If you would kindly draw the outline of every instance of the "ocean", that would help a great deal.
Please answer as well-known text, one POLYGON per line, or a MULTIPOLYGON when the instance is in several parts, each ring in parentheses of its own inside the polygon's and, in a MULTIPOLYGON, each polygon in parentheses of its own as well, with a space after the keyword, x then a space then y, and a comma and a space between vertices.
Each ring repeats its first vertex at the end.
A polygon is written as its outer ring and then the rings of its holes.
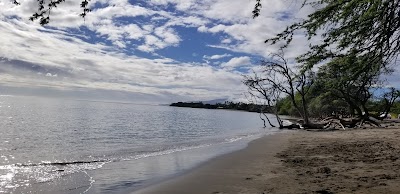
POLYGON ((142 105, 130 103, 124 103, 30 97, 0 95, 0 193, 128 193, 177 175, 197 166, 214 157, 244 148, 248 142, 267 134, 277 133, 277 129, 265 128, 257 113, 225 110, 215 110, 184 108, 155 105, 142 105))

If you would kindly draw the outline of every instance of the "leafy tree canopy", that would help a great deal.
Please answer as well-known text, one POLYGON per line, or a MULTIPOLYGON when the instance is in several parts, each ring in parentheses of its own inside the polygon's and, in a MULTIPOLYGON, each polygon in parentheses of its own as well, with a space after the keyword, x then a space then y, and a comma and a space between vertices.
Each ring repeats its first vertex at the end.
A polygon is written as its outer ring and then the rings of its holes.
MULTIPOLYGON (((303 6, 310 5, 316 8, 316 11, 309 15, 307 19, 293 24, 280 33, 275 37, 267 40, 264 42, 274 44, 279 41, 285 41, 284 47, 291 43, 294 34, 298 31, 305 31, 306 36, 310 39, 320 33, 323 39, 320 43, 314 45, 310 45, 310 50, 306 53, 298 58, 300 62, 304 62, 310 67, 326 59, 338 57, 346 55, 349 51, 356 52, 357 56, 363 56, 372 61, 382 60, 382 67, 384 67, 399 55, 400 47, 400 0, 304 0, 303 6)), ((262 0, 256 0, 256 4, 253 11, 253 17, 259 16, 262 0)))

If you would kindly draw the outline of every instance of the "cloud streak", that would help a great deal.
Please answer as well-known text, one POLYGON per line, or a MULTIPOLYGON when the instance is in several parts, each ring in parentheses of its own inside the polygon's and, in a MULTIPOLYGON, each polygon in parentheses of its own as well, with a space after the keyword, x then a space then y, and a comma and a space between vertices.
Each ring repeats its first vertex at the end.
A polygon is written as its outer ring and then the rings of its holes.
MULTIPOLYGON (((45 28, 34 22, 27 21, 29 17, 36 9, 36 0, 22 0, 20 6, 16 6, 7 1, 0 2, 0 42, 0 78, 2 85, 8 88, 12 87, 51 88, 58 90, 116 91, 151 96, 162 101, 191 100, 203 100, 225 97, 235 99, 243 98, 245 87, 241 84, 242 74, 247 74, 250 68, 255 66, 261 58, 265 58, 278 49, 279 45, 270 46, 265 44, 264 40, 272 37, 282 30, 296 18, 303 18, 312 10, 308 8, 300 9, 298 4, 285 1, 271 1, 263 4, 270 6, 264 8, 260 17, 252 20, 251 13, 255 2, 238 0, 227 1, 221 0, 190 0, 186 1, 170 0, 160 0, 140 1, 135 5, 126 0, 91 0, 92 11, 84 20, 78 16, 80 11, 78 1, 69 1, 53 11, 50 25, 45 28), (189 57, 185 54, 186 50, 193 50, 189 57)), ((294 43, 286 52, 287 57, 293 58, 304 52, 310 42, 300 33, 294 43)))

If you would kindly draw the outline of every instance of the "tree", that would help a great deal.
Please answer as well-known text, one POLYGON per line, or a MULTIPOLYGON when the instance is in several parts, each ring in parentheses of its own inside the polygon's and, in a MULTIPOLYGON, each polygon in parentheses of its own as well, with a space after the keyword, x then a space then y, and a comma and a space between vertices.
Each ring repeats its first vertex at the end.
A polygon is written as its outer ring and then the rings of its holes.
MULTIPOLYGON (((367 104, 371 98, 376 87, 382 84, 380 75, 391 72, 390 66, 399 55, 400 47, 400 0, 304 0, 302 6, 313 6, 316 10, 302 21, 296 22, 289 26, 283 31, 272 38, 265 40, 266 43, 275 44, 279 42, 284 42, 282 49, 287 47, 292 41, 295 33, 303 33, 309 40, 320 35, 323 40, 309 46, 309 51, 297 57, 297 61, 303 65, 301 70, 308 71, 317 64, 322 64, 318 73, 317 79, 319 83, 325 90, 323 94, 316 95, 308 108, 313 111, 322 107, 321 98, 339 99, 335 103, 340 104, 347 103, 352 114, 357 114, 359 118, 380 125, 370 116, 367 104)), ((261 14, 262 0, 256 0, 253 12, 253 17, 257 17, 261 14)), ((396 98, 392 98, 394 93, 387 98, 387 105, 392 106, 396 98)), ((332 109, 326 106, 326 110, 332 109)))
POLYGON ((392 88, 389 88, 389 91, 383 94, 383 100, 384 104, 382 108, 384 113, 383 116, 379 115, 379 119, 383 119, 386 118, 389 113, 395 102, 400 96, 400 90, 396 90, 394 87, 390 87, 392 88))
MULTIPOLYGON (((32 15, 29 19, 32 21, 39 20, 40 25, 45 25, 49 23, 50 21, 51 11, 61 4, 65 2, 65 0, 37 0, 38 10, 34 13, 32 15)), ((84 19, 91 10, 90 8, 89 10, 89 1, 91 0, 82 0, 80 4, 80 9, 81 7, 82 11, 79 15, 84 19)), ((20 2, 17 0, 12 0, 12 2, 16 5, 20 5, 20 2)))
POLYGON ((322 119, 325 119, 336 115, 340 115, 342 117, 347 117, 350 115, 348 109, 349 111, 349 107, 347 103, 341 99, 336 97, 329 91, 324 91, 324 89, 322 89, 323 92, 318 95, 315 95, 315 97, 311 98, 311 100, 308 107, 308 113, 309 111, 311 117, 322 119))
POLYGON ((262 61, 262 74, 258 76, 255 72, 253 76, 246 76, 243 82, 249 89, 250 94, 266 101, 270 107, 275 107, 274 111, 281 128, 283 127, 278 115, 279 111, 276 106, 278 101, 286 95, 290 99, 292 104, 304 121, 304 125, 310 125, 309 116, 307 106, 308 102, 307 95, 313 83, 314 75, 311 71, 302 71, 299 69, 289 67, 288 61, 285 59, 282 49, 281 52, 276 54, 272 54, 270 60, 266 61, 262 61), (296 94, 300 96, 300 103, 296 98, 296 94))
MULTIPOLYGON (((315 77, 313 72, 304 70, 297 67, 290 68, 283 55, 278 54, 274 54, 270 61, 263 61, 262 66, 262 72, 251 76, 246 76, 244 82, 252 95, 265 100, 273 110, 277 116, 283 112, 289 113, 292 108, 305 120, 303 127, 310 128, 325 128, 332 124, 336 124, 344 128, 343 126, 354 127, 365 122, 379 126, 379 121, 370 115, 370 105, 375 92, 380 91, 383 83, 380 79, 380 75, 387 72, 380 68, 381 61, 371 61, 369 66, 364 65, 365 60, 361 57, 357 57, 356 52, 349 55, 334 59, 320 68, 315 77), (313 116, 317 115, 326 117, 320 123, 311 123, 309 117, 311 112, 313 116), (355 115, 358 117, 346 120, 338 115, 355 115)), ((384 106, 380 110, 388 113, 400 95, 398 90, 393 88, 383 95, 384 106)), ((280 128, 285 127, 280 124, 280 128)))
POLYGON ((319 69, 317 81, 324 86, 324 90, 336 97, 344 101, 349 105, 349 109, 352 115, 356 114, 360 118, 376 125, 380 125, 370 118, 370 112, 367 106, 367 104, 373 96, 373 92, 381 85, 379 78, 382 72, 380 67, 381 61, 375 61, 375 63, 371 62, 369 66, 365 66, 362 58, 356 56, 356 52, 349 55, 333 59, 333 60, 319 69))
POLYGON ((265 99, 256 94, 261 94, 253 91, 255 91, 255 88, 249 88, 249 96, 245 94, 250 103, 257 104, 259 108, 258 109, 257 111, 259 114, 260 119, 263 121, 264 129, 266 126, 266 119, 271 127, 276 127, 271 121, 267 114, 268 113, 274 113, 276 116, 277 121, 280 127, 282 127, 282 121, 279 117, 276 111, 276 107, 274 106, 272 106, 272 100, 270 99, 265 99))
MULTIPOLYGON (((317 35, 318 31, 323 31, 322 36, 323 40, 318 44, 310 46, 310 51, 299 57, 299 60, 306 62, 310 67, 326 59, 344 56, 350 51, 355 52, 359 56, 368 57, 368 60, 374 61, 378 59, 382 60, 382 65, 384 66, 397 57, 400 50, 400 0, 319 0, 317 1, 305 0, 302 6, 311 5, 317 10, 311 14, 303 21, 297 22, 289 26, 275 37, 264 41, 274 44, 278 41, 285 41, 285 47, 292 42, 294 33, 297 31, 303 30, 309 39, 317 35)), ((253 18, 260 15, 261 0, 256 0, 256 4, 253 13, 253 18)))
POLYGON ((266 128, 265 119, 266 119, 271 127, 276 127, 272 123, 268 116, 265 112, 274 113, 278 124, 279 128, 283 128, 283 121, 280 119, 278 110, 276 104, 280 97, 281 93, 277 88, 263 83, 262 78, 258 77, 257 73, 253 72, 254 76, 244 76, 243 82, 248 88, 248 93, 250 94, 249 101, 254 103, 264 105, 260 109, 260 118, 263 122, 266 128))

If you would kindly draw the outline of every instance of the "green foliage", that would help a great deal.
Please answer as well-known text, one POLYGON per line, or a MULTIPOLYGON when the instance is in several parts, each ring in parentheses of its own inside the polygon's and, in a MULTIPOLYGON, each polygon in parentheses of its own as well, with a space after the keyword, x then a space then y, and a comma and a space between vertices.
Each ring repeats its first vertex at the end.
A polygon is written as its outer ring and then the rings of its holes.
MULTIPOLYGON (((357 114, 361 116, 368 116, 370 111, 378 113, 384 111, 398 111, 398 103, 393 103, 398 97, 394 88, 383 96, 382 100, 372 100, 373 94, 377 87, 382 86, 380 75, 392 72, 388 65, 399 55, 400 47, 400 0, 305 0, 302 6, 312 6, 316 9, 304 20, 290 25, 283 31, 265 42, 273 44, 280 42, 284 42, 282 49, 287 47, 293 40, 294 34, 298 32, 304 33, 309 40, 321 34, 322 40, 310 46, 308 51, 302 55, 298 56, 297 61, 302 63, 303 70, 308 70, 324 61, 326 63, 319 68, 315 82, 306 96, 308 100, 307 109, 311 116, 318 117, 335 112, 343 114, 357 114)), ((288 97, 278 102, 279 112, 285 114, 293 114, 290 103, 287 103, 288 97)), ((260 15, 261 0, 257 0, 253 13, 253 18, 260 15)), ((298 101, 298 91, 294 103, 300 104, 305 101, 298 101)))
MULTIPOLYGON (((318 34, 322 35, 322 41, 315 45, 310 45, 310 51, 299 57, 299 62, 305 62, 309 67, 326 59, 345 56, 350 52, 354 52, 357 56, 368 57, 368 60, 382 60, 384 66, 399 54, 400 48, 400 0, 319 0, 317 1, 305 0, 303 5, 311 5, 317 10, 310 14, 306 20, 295 23, 289 26, 275 37, 265 41, 274 44, 279 41, 285 41, 285 47, 292 42, 295 31, 304 31, 309 40, 318 34)), ((253 16, 256 17, 260 14, 260 9, 254 9, 253 16)), ((261 6, 259 1, 257 1, 256 7, 261 6)))
POLYGON ((276 104, 278 110, 278 114, 283 115, 299 116, 298 112, 293 105, 291 100, 288 96, 284 98, 277 102, 277 106, 276 104))
MULTIPOLYGON (((348 116, 353 115, 357 112, 352 112, 352 105, 359 106, 360 111, 364 111, 368 112, 372 116, 378 117, 382 113, 388 110, 388 102, 392 101, 385 95, 375 98, 367 98, 364 107, 358 102, 349 101, 350 103, 345 100, 335 89, 328 85, 321 85, 321 80, 317 80, 317 83, 312 86, 311 91, 309 95, 310 100, 307 106, 310 117, 315 118, 322 118, 333 115, 332 113, 338 114, 344 116, 348 116)), ((297 111, 293 106, 289 97, 282 98, 277 104, 277 107, 279 111, 279 114, 284 115, 299 116, 297 111)), ((390 108, 388 112, 393 116, 391 117, 397 117, 400 113, 400 102, 397 97, 392 99, 397 99, 390 108)), ((296 101, 300 104, 299 94, 296 94, 296 101)), ((381 89, 378 93, 382 93, 381 89)))
POLYGON ((399 115, 400 113, 400 102, 398 101, 396 102, 395 102, 391 110, 392 110, 391 113, 393 113, 397 115, 399 115))
POLYGON ((368 114, 368 110, 367 103, 373 95, 374 88, 380 84, 379 77, 382 71, 380 66, 383 62, 379 61, 370 61, 368 66, 365 65, 365 61, 367 57, 356 56, 356 53, 352 52, 349 55, 336 58, 320 68, 317 74, 319 85, 326 91, 338 99, 340 99, 348 104, 351 110, 354 110, 361 116, 364 112, 368 114))

